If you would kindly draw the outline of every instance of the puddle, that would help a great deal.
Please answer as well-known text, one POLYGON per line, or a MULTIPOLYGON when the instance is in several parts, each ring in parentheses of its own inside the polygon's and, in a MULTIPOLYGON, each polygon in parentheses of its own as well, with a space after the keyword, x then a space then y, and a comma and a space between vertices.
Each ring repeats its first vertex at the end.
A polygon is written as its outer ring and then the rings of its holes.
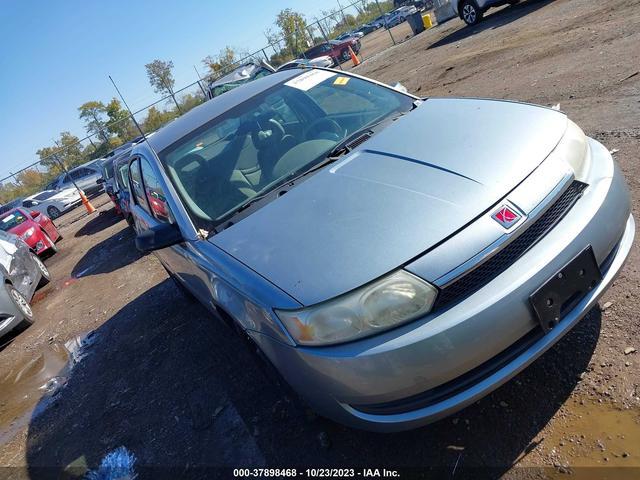
MULTIPOLYGON (((607 405, 586 403, 576 405, 560 425, 556 426, 550 436, 545 439, 544 443, 548 450, 553 450, 562 458, 566 460, 570 468, 579 467, 640 467, 640 409, 619 410, 607 405)), ((582 468, 580 472, 585 473, 582 468)))
POLYGON ((49 405, 57 392, 65 385, 74 366, 90 352, 89 348, 95 340, 95 336, 92 332, 87 335, 81 335, 63 344, 54 342, 45 346, 42 351, 30 357, 25 358, 0 376, 0 445, 4 444, 13 438, 19 429, 27 425, 32 417, 44 411, 49 405))

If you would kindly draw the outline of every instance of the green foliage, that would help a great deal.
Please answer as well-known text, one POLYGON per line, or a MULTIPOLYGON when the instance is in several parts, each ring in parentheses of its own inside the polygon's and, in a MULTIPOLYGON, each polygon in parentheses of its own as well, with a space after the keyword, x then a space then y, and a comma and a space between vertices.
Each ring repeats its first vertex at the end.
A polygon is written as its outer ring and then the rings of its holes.
POLYGON ((209 69, 208 74, 220 74, 229 70, 230 70, 239 59, 234 48, 230 46, 226 46, 216 55, 209 55, 202 60, 202 63, 209 69))
POLYGON ((104 141, 108 140, 105 133, 104 124, 105 124, 104 117, 106 113, 106 107, 101 101, 90 101, 85 103, 78 108, 79 114, 79 118, 85 122, 85 127, 89 134, 101 135, 104 141))
POLYGON ((185 94, 179 101, 180 107, 183 113, 185 113, 195 107, 205 102, 205 97, 201 94, 185 94))
POLYGON ((120 144, 124 143, 138 136, 138 132, 127 110, 123 108, 120 102, 115 98, 113 98, 106 106, 106 112, 108 119, 107 130, 111 135, 115 135, 118 139, 120 144))
POLYGON ((147 133, 152 132, 160 128, 167 123, 177 117, 177 113, 172 110, 162 111, 158 110, 154 105, 148 109, 146 117, 142 123, 143 130, 147 133))
POLYGON ((276 18, 275 24, 280 30, 281 35, 286 46, 286 51, 292 55, 297 55, 305 50, 309 48, 310 42, 309 34, 307 31, 307 24, 303 14, 288 8, 279 12, 276 18))
POLYGON ((154 92, 162 94, 164 93, 169 94, 173 94, 175 82, 172 71, 174 65, 172 61, 165 61, 157 59, 145 65, 150 85, 154 88, 154 92))

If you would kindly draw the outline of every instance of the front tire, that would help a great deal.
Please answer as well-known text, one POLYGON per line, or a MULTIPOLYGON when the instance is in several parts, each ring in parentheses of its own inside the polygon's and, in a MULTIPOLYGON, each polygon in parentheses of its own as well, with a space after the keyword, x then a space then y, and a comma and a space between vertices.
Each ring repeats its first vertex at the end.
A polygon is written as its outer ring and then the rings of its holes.
POLYGON ((61 213, 61 212, 57 207, 53 206, 49 206, 47 209, 47 213, 50 218, 52 219, 56 219, 60 217, 61 213))
POLYGON ((29 326, 33 324, 33 313, 31 309, 30 305, 28 301, 19 291, 9 284, 5 284, 5 288, 8 294, 9 298, 16 308, 22 317, 21 326, 29 326))
POLYGON ((341 58, 343 62, 345 62, 349 60, 351 58, 349 53, 348 49, 346 49, 341 52, 341 58))
POLYGON ((473 0, 464 0, 460 5, 460 17, 467 25, 471 26, 475 25, 482 20, 483 13, 473 0))
POLYGON ((32 260, 36 265, 41 277, 39 282, 37 288, 43 287, 49 283, 51 279, 51 275, 48 269, 42 260, 35 254, 31 253, 32 260))

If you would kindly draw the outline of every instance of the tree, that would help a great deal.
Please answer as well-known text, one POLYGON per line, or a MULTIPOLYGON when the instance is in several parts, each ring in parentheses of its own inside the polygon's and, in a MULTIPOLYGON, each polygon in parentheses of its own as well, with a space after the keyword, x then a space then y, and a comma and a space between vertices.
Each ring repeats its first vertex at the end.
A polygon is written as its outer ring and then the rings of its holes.
POLYGON ((49 146, 39 149, 36 153, 41 160, 42 165, 55 173, 61 173, 62 170, 57 160, 58 160, 68 169, 85 162, 87 158, 84 153, 78 138, 67 131, 61 133, 59 139, 55 141, 54 146, 49 146))
POLYGON ((145 65, 149 81, 155 92, 161 94, 166 93, 171 96, 178 110, 181 110, 175 97, 174 90, 175 80, 172 71, 174 65, 172 61, 155 60, 145 65))
POLYGON ((129 112, 123 108, 120 102, 115 98, 113 98, 106 106, 105 110, 109 120, 107 127, 109 133, 118 137, 122 144, 137 136, 138 132, 130 117, 129 112))
POLYGON ((306 21, 303 14, 296 12, 289 8, 283 10, 277 15, 275 24, 280 30, 288 51, 295 56, 309 47, 306 28, 306 21))
POLYGON ((202 60, 202 63, 209 68, 211 74, 219 74, 231 69, 238 60, 235 49, 230 46, 225 46, 216 56, 209 55, 202 60))
POLYGON ((176 117, 176 112, 168 111, 162 111, 158 110, 155 106, 151 106, 147 112, 147 116, 143 122, 142 128, 146 133, 152 132, 158 129, 171 120, 176 117))
POLYGON ((101 101, 90 101, 85 103, 78 108, 79 114, 79 118, 85 122, 85 127, 88 133, 91 134, 100 135, 104 142, 108 142, 108 137, 105 131, 104 123, 104 116, 106 112, 106 107, 101 101))

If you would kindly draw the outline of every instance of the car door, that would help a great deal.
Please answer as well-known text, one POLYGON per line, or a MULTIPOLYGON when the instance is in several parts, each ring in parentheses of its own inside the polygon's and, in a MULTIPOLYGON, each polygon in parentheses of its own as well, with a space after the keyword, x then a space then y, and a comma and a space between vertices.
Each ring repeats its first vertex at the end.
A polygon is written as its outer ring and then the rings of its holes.
MULTIPOLYGON (((129 165, 129 179, 135 231, 139 234, 162 223, 177 223, 166 200, 166 187, 159 173, 159 169, 144 156, 138 155, 133 158, 129 165)), ((196 250, 191 242, 185 241, 179 244, 156 251, 155 254, 168 271, 179 281, 185 285, 193 295, 206 305, 211 305, 212 294, 208 271, 203 266, 203 260, 201 256, 196 250)))

